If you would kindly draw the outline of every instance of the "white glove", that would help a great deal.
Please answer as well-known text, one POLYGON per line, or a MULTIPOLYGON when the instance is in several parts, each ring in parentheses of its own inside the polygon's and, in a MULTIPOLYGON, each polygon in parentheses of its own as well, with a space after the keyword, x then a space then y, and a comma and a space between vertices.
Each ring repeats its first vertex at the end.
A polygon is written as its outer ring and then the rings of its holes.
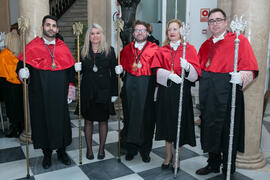
POLYGON ((25 68, 21 68, 19 71, 19 77, 22 82, 23 80, 24 79, 28 79, 30 75, 29 70, 26 66, 25 68))
POLYGON ((190 63, 188 63, 186 59, 180 58, 181 60, 181 68, 185 70, 187 72, 191 71, 190 70, 190 63))
POLYGON ((67 103, 69 104, 73 101, 71 99, 67 99, 67 103))
POLYGON ((168 80, 169 79, 174 82, 174 83, 179 84, 183 82, 183 79, 179 76, 176 74, 172 73, 168 76, 168 80))
POLYGON ((242 80, 240 72, 235 72, 237 73, 232 72, 228 73, 232 76, 231 77, 230 83, 237 84, 241 86, 242 86, 242 80))
POLYGON ((77 62, 76 64, 75 62, 74 68, 75 66, 75 71, 78 72, 80 72, 82 68, 82 63, 81 62, 77 62))
POLYGON ((111 98, 111 102, 114 103, 118 98, 118 96, 112 96, 111 98))
POLYGON ((122 65, 119 65, 115 66, 115 73, 118 75, 122 73, 123 72, 123 68, 122 65))

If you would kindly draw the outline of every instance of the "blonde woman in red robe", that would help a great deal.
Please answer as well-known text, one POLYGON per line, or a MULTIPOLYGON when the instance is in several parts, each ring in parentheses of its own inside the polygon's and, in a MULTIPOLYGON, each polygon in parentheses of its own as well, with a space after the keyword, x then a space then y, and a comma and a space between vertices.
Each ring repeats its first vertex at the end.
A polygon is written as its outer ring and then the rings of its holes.
MULTIPOLYGON (((191 91, 191 87, 198 78, 200 74, 200 67, 195 48, 191 45, 187 43, 186 48, 186 59, 183 59, 183 41, 180 32, 180 28, 182 25, 181 21, 177 19, 173 19, 168 22, 166 33, 167 39, 154 58, 151 66, 156 75, 156 80, 158 87, 156 97, 156 140, 165 140, 166 144, 166 156, 165 160, 161 166, 162 169, 168 169, 173 158, 172 149, 173 144, 176 149, 180 152, 183 145, 188 144, 192 146, 196 146, 194 128, 194 119, 192 102, 191 91), (181 125, 180 134, 179 147, 176 148, 176 139, 178 119, 180 88, 180 83, 184 83, 181 125), (182 69, 184 70, 186 75, 184 80, 181 76, 182 69)), ((178 170, 180 168, 178 163, 178 170)))

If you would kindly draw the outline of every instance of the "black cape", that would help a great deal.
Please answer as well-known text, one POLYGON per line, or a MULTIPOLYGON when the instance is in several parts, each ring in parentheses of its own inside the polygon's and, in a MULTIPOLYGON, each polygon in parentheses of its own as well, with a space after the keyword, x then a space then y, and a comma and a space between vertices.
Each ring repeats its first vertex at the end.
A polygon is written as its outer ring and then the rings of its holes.
MULTIPOLYGON (((32 139, 34 148, 43 148, 58 149, 67 146, 71 143, 72 139, 71 128, 71 124, 69 115, 67 99, 68 95, 68 91, 69 83, 75 83, 74 72, 74 68, 73 66, 67 69, 63 70, 56 71, 42 70, 37 69, 29 65, 26 66, 29 68, 30 73, 30 77, 28 89, 29 99, 30 114, 30 118, 32 133, 32 139)), ((18 70, 23 67, 23 62, 19 61, 17 69, 18 70)))
POLYGON ((133 143, 138 145, 142 145, 146 142, 152 141, 155 123, 154 112, 154 100, 153 102, 154 94, 154 89, 155 85, 154 76, 135 76, 127 73, 126 78, 126 85, 128 116, 128 120, 127 124, 128 130, 127 143, 133 143))
MULTIPOLYGON (((158 89, 156 105, 156 140, 165 140, 169 142, 173 142, 176 144, 177 133, 178 115, 179 111, 180 89, 180 85, 176 84, 169 80, 169 87, 164 87, 166 86, 159 85, 158 89)), ((194 84, 187 80, 185 80, 184 83, 183 92, 182 115, 181 121, 180 132, 179 147, 185 144, 188 144, 192 146, 196 146, 194 127, 194 119, 192 99, 191 92, 191 85, 194 84)))
MULTIPOLYGON (((228 73, 218 73, 208 72, 202 71, 202 75, 200 79, 199 89, 199 93, 201 116, 201 145, 204 152, 219 153, 228 150, 229 138, 230 121, 231 105, 231 98, 232 86, 229 82, 231 78, 228 73)), ((235 153, 237 149, 240 152, 244 152, 245 125, 244 102, 243 93, 240 86, 237 86, 236 93, 236 102, 234 130, 233 149, 235 153)))

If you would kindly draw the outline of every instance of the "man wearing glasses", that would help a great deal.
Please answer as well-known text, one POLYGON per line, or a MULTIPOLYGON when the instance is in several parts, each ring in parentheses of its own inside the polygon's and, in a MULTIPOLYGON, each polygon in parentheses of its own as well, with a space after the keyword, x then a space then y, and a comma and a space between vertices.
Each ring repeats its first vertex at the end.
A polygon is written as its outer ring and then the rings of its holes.
POLYGON ((152 75, 150 67, 152 62, 152 58, 159 47, 154 43, 147 41, 147 38, 149 33, 148 28, 148 23, 137 20, 133 27, 133 31, 134 41, 127 45, 121 52, 121 65, 116 66, 115 70, 116 74, 120 74, 125 70, 124 77, 125 89, 127 96, 127 115, 128 113, 127 121, 125 125, 127 128, 127 141, 126 150, 127 148, 126 160, 128 161, 132 160, 139 151, 143 161, 144 162, 150 162, 150 157, 149 155, 152 148, 152 141, 154 130, 155 121, 154 120, 154 104, 153 100, 154 96, 155 80, 154 76, 152 75))
POLYGON ((196 174, 201 175, 206 175, 210 173, 219 173, 221 162, 223 165, 222 172, 226 177, 227 167, 229 137, 230 121, 232 83, 237 83, 236 94, 236 101, 235 120, 232 156, 231 173, 235 173, 235 163, 237 151, 244 152, 244 121, 244 103, 243 90, 258 74, 258 69, 257 62, 249 41, 242 35, 238 36, 240 40, 238 58, 238 68, 237 73, 233 73, 234 57, 234 41, 236 37, 233 33, 226 30, 226 27, 228 23, 225 12, 221 9, 217 8, 210 11, 208 17, 208 23, 212 36, 202 44, 198 54, 202 71, 199 87, 200 87, 199 92, 201 115, 201 145, 204 152, 208 152, 208 165, 196 171, 196 174))

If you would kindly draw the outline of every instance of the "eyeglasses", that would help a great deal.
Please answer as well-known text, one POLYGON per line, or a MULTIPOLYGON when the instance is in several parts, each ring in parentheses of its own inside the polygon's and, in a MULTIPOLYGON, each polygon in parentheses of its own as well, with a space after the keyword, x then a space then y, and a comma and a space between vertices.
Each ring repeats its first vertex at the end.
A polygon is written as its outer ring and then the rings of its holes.
POLYGON ((146 33, 148 31, 145 29, 135 29, 134 32, 137 33, 146 33))
POLYGON ((210 19, 208 22, 209 25, 220 24, 226 19, 216 18, 218 19, 210 19))

